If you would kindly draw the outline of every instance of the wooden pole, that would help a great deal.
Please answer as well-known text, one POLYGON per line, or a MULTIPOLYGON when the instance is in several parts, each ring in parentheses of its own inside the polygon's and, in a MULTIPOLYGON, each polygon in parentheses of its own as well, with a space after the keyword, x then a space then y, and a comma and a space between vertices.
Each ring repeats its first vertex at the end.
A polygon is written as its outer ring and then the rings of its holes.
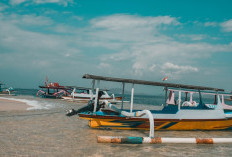
POLYGON ((157 137, 153 138, 149 137, 124 137, 120 136, 116 137, 110 136, 98 136, 97 138, 97 142, 100 143, 110 143, 129 144, 160 144, 164 143, 169 144, 209 144, 232 143, 232 138, 169 138, 157 137))

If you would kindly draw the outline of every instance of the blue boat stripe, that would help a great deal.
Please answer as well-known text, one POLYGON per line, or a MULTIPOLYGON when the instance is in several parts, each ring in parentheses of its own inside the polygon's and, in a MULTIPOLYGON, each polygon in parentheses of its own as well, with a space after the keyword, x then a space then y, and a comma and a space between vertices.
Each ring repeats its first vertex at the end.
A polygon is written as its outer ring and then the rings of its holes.
POLYGON ((159 129, 166 129, 176 124, 177 123, 179 122, 171 122, 161 128, 159 129))

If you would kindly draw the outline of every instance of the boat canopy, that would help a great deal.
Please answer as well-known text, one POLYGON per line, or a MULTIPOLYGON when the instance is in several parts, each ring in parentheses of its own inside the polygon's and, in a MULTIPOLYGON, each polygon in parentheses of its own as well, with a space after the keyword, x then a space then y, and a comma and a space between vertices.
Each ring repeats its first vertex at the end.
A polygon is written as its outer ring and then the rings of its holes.
MULTIPOLYGON (((219 95, 217 94, 227 96, 232 96, 232 93, 225 92, 219 91, 220 92, 208 91, 207 90, 205 91, 200 92, 207 95, 219 95)), ((198 90, 188 89, 173 88, 168 88, 169 92, 170 91, 178 92, 179 91, 187 93, 198 93, 199 91, 198 90)))
POLYGON ((126 83, 139 84, 155 86, 160 86, 167 87, 180 88, 189 89, 202 90, 219 91, 224 91, 224 89, 214 88, 210 87, 198 86, 189 85, 179 84, 169 83, 159 82, 149 81, 141 80, 129 79, 119 78, 107 77, 94 75, 86 74, 82 77, 86 79, 101 80, 106 81, 119 82, 126 83))

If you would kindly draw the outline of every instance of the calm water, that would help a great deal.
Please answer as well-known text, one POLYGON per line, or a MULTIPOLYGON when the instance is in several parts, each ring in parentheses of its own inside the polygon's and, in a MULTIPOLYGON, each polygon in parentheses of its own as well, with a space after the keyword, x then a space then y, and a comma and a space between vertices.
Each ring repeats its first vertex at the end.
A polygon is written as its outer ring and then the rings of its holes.
MULTIPOLYGON (((232 144, 199 145, 193 144, 166 144, 142 145, 103 144, 97 143, 97 135, 122 136, 148 136, 149 132, 147 131, 133 131, 111 130, 92 129, 88 127, 86 120, 79 119, 78 116, 68 117, 65 116, 65 110, 68 109, 73 108, 77 109, 83 105, 61 100, 52 100, 39 98, 35 97, 31 94, 24 93, 14 97, 15 99, 26 100, 32 107, 26 111, 22 111, 0 112, 0 156, 82 156, 216 156, 232 156, 232 144)), ((164 137, 232 137, 232 131, 155 131, 155 136, 164 137)), ((147 105, 137 105, 135 103, 135 108, 140 109, 145 109, 158 108, 158 106, 151 105, 151 101, 155 99, 157 104, 163 101, 161 97, 141 97, 141 100, 138 95, 136 102, 140 104, 145 100, 147 105)))

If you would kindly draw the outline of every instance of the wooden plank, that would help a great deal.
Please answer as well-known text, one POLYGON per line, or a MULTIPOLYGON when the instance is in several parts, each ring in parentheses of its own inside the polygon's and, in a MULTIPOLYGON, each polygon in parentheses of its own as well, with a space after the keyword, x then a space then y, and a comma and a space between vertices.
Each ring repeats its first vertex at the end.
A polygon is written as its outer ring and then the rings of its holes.
POLYGON ((105 81, 120 82, 136 84, 148 85, 155 86, 172 87, 177 88, 194 89, 201 90, 205 90, 220 91, 224 91, 224 89, 221 89, 209 87, 200 86, 188 85, 181 84, 167 83, 161 82, 147 81, 143 80, 127 79, 119 78, 107 77, 94 75, 86 74, 82 76, 84 77, 82 78, 88 79, 101 80, 105 81))

